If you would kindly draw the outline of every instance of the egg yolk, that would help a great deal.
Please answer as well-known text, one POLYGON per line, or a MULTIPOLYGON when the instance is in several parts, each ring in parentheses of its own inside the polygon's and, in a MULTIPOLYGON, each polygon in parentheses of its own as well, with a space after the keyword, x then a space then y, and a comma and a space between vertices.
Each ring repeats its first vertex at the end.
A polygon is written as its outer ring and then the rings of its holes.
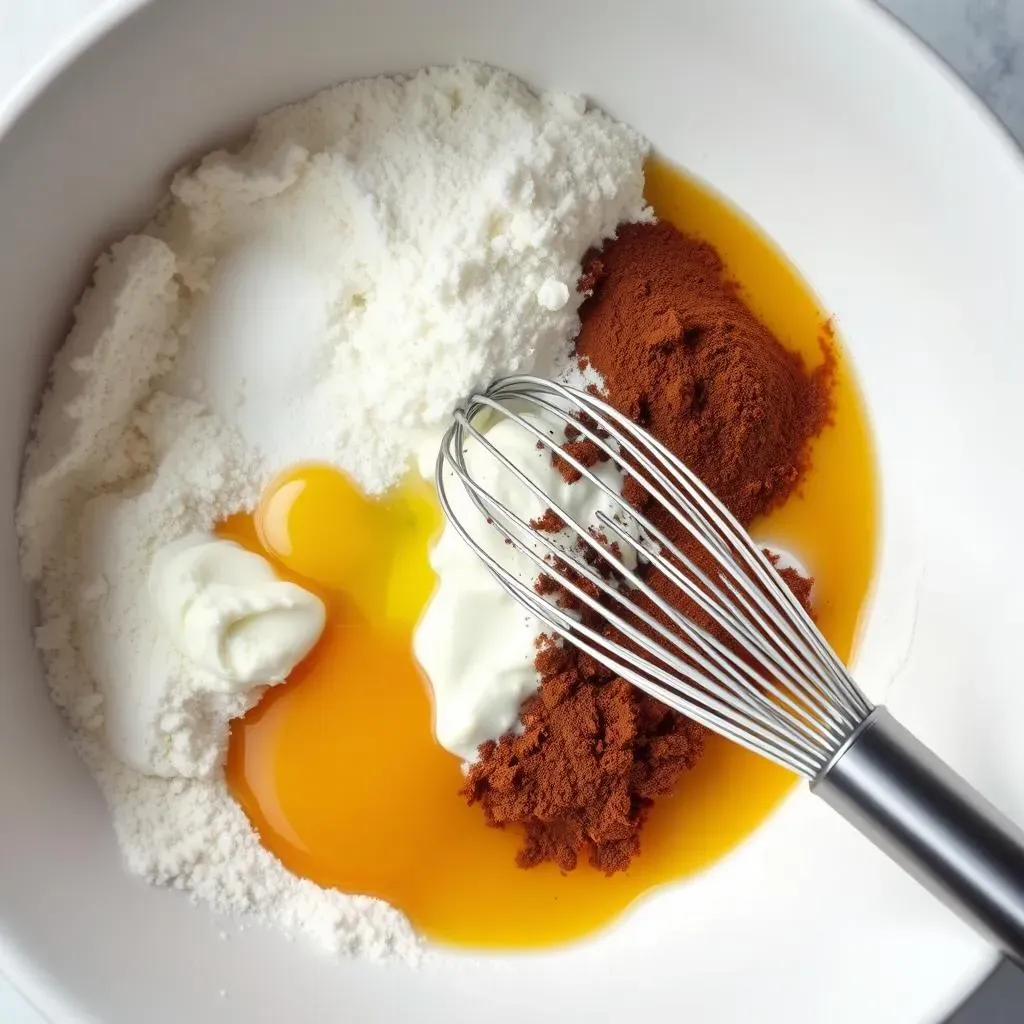
POLYGON ((293 572, 329 586, 344 587, 364 573, 372 572, 375 560, 385 549, 383 516, 377 502, 367 499, 345 476, 328 466, 305 466, 291 470, 275 480, 263 495, 255 520, 259 538, 267 551, 293 572))
POLYGON ((410 484, 385 497, 368 497, 346 476, 329 465, 309 464, 292 468, 273 481, 264 493, 254 519, 256 535, 265 553, 294 575, 329 591, 352 605, 359 616, 378 626, 390 623, 411 629, 434 584, 425 556, 428 542, 440 523, 437 507, 426 484, 410 484))

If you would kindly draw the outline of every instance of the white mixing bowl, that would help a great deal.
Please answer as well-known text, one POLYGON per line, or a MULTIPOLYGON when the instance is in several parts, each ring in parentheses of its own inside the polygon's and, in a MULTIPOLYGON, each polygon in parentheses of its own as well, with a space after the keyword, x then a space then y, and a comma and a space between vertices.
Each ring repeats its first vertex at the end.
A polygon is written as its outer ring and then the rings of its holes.
MULTIPOLYGON (((253 115, 345 77, 472 57, 503 65, 534 83, 584 91, 647 134, 658 148, 732 197, 784 247, 837 316, 862 378, 878 440, 885 499, 883 565, 856 670, 876 696, 889 688, 893 709, 1009 812, 1024 820, 1024 746, 1016 738, 1024 715, 1018 639, 1024 616, 1024 558, 1016 541, 1024 495, 1017 447, 1024 434, 1024 176, 1019 155, 975 100, 874 8, 859 0, 556 0, 437 0, 155 0, 91 45, 33 102, 0 143, 0 488, 8 514, 15 504, 22 445, 49 358, 98 250, 144 218, 178 164, 244 129, 253 115)), ((698 879, 648 900, 607 934, 554 955, 469 959, 451 956, 420 972, 335 962, 258 927, 244 930, 125 875, 99 794, 65 741, 58 713, 49 705, 31 641, 31 604, 17 570, 11 515, 0 537, 0 651, 0 964, 53 1019, 124 1022, 448 1020, 652 1019, 853 1024, 934 1020, 988 968, 992 954, 804 792, 792 800, 750 841, 698 879)))

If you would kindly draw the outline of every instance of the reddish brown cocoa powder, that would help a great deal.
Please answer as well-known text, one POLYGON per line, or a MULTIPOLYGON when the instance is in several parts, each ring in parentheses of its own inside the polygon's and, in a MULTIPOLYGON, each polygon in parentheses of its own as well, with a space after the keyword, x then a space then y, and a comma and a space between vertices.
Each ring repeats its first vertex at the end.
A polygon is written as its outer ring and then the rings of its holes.
POLYGON ((808 465, 808 440, 822 429, 830 413, 834 358, 833 347, 823 342, 824 362, 809 374, 799 356, 786 350, 749 309, 725 276, 722 263, 714 247, 686 236, 668 223, 622 225, 618 239, 584 264, 584 277, 594 282, 593 293, 581 310, 582 326, 576 349, 605 379, 609 400, 667 445, 692 468, 741 521, 747 522, 788 498, 808 465))
MULTIPOLYGON (((583 305, 576 353, 604 376, 606 397, 680 456, 745 524, 786 499, 797 486, 808 465, 808 443, 829 421, 834 364, 832 349, 823 338, 824 362, 811 372, 758 321, 725 276, 716 250, 662 223, 621 226, 618 238, 586 259, 579 289, 591 293, 583 305)), ((489 825, 523 827, 525 838, 517 859, 524 868, 551 860, 567 871, 575 867, 581 853, 607 874, 624 869, 640 850, 640 831, 655 798, 670 793, 679 774, 691 768, 702 752, 705 730, 607 673, 590 658, 545 638, 538 649, 539 693, 522 709, 523 732, 482 746, 462 791, 470 804, 480 804, 489 825)), ((675 523, 648 510, 665 532, 699 561, 701 556, 675 523)), ((787 570, 784 577, 804 604, 809 598, 810 582, 787 570)), ((584 464, 594 455, 588 444, 569 436, 566 447, 584 464)), ((678 604, 679 592, 655 574, 649 582, 678 604)), ((647 506, 642 490, 627 480, 626 497, 637 506, 647 506)), ((539 528, 557 529, 557 523, 541 518, 539 528)), ((550 591, 556 584, 542 579, 537 588, 550 591)), ((700 612, 692 605, 683 610, 700 621, 700 612)), ((574 473, 564 461, 558 468, 574 473)))

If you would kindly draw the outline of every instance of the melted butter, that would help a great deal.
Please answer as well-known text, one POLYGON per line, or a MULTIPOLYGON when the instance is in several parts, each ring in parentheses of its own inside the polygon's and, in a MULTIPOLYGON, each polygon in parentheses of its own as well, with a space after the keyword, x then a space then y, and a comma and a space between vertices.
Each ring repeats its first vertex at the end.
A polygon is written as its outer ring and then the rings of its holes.
MULTIPOLYGON (((328 602, 329 619, 323 640, 286 683, 273 689, 232 731, 227 770, 229 785, 267 845, 292 871, 326 886, 380 897, 398 906, 429 939, 467 947, 535 948, 572 940, 615 920, 636 898, 664 883, 681 880, 711 864, 752 833, 796 783, 792 775, 724 741, 713 739, 696 769, 681 779, 675 795, 656 804, 643 836, 643 852, 626 873, 607 878, 585 865, 566 875, 550 864, 526 872, 514 867, 517 833, 486 828, 478 809, 467 808, 457 794, 462 778, 459 762, 433 741, 428 691, 411 654, 411 632, 432 586, 426 551, 440 520, 425 487, 411 484, 380 502, 361 496, 342 476, 325 467, 298 467, 274 483, 255 518, 239 517, 223 525, 221 533, 274 556, 281 574, 313 589, 328 602)), ((817 614, 823 631, 843 659, 849 658, 868 591, 876 546, 876 487, 868 426, 852 372, 839 352, 834 423, 814 444, 813 465, 800 494, 755 526, 757 537, 790 548, 815 573, 817 614)), ((746 219, 716 194, 657 160, 647 166, 647 194, 658 215, 715 244, 751 306, 781 340, 812 364, 821 358, 818 340, 825 317, 809 290, 780 253, 746 219)))

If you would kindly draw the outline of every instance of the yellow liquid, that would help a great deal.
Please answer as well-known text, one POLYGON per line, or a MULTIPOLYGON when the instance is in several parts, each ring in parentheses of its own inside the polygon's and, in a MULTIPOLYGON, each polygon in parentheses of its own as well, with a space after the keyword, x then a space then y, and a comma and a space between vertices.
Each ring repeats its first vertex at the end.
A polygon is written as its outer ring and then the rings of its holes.
MULTIPOLYGON (((284 559, 278 570, 311 586, 284 563, 315 574, 324 533, 364 529, 367 544, 387 551, 385 580, 364 573, 365 586, 345 598, 326 585, 313 586, 328 602, 329 624, 323 640, 287 683, 271 690, 254 710, 234 724, 227 768, 229 785, 269 848, 294 872, 326 886, 380 897, 400 908, 423 935, 440 942, 470 947, 535 948, 576 939, 614 920, 635 899, 658 885, 687 877, 725 854, 762 822, 796 782, 792 775, 724 741, 713 739, 696 769, 682 778, 675 794, 656 805, 642 838, 642 854, 626 872, 608 878, 585 865, 566 875, 550 864, 524 872, 513 864, 520 836, 486 827, 480 813, 456 795, 463 779, 458 761, 433 741, 429 694, 410 652, 411 629, 432 585, 425 554, 439 520, 420 489, 407 489, 390 499, 394 507, 407 510, 374 535, 358 497, 345 496, 338 512, 337 481, 317 479, 308 491, 306 509, 285 508, 284 520, 261 531, 284 559)), ((840 354, 834 425, 816 442, 813 467, 800 494, 755 527, 758 536, 788 547, 817 577, 815 596, 820 626, 841 657, 849 657, 868 590, 876 543, 876 489, 868 428, 853 377, 840 354)), ((748 221, 714 193, 656 160, 647 165, 647 196, 660 216, 716 245, 749 303, 784 344, 816 363, 824 314, 784 258, 748 221)), ((235 519, 223 531, 248 545, 260 545, 253 521, 235 519)))
MULTIPOLYGON (((800 493, 751 528, 756 539, 792 550, 815 576, 814 605, 820 628, 840 657, 847 661, 852 652, 860 616, 869 589, 877 547, 878 495, 871 436, 864 408, 850 365, 839 349, 835 396, 834 424, 812 443, 812 470, 806 475, 800 493)), ((800 353, 809 367, 821 362, 820 340, 827 318, 808 287, 777 248, 724 199, 663 161, 652 159, 645 168, 646 197, 660 217, 714 245, 749 307, 787 348, 800 353)))

